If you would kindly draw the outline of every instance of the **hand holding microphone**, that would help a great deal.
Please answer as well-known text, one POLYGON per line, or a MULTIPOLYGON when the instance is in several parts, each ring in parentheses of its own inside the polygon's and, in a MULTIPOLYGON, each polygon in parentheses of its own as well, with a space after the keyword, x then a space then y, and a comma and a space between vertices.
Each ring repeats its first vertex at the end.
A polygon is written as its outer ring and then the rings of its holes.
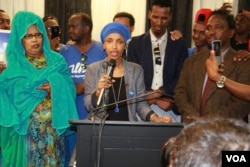
POLYGON ((111 80, 111 77, 109 75, 105 74, 99 79, 99 80, 97 84, 97 88, 96 95, 98 97, 100 96, 101 90, 110 88, 112 85, 113 80, 111 80))
POLYGON ((206 67, 206 71, 209 78, 214 81, 218 81, 221 75, 222 72, 223 74, 223 66, 224 68, 223 62, 221 68, 219 68, 217 59, 215 53, 215 51, 213 50, 210 51, 210 56, 206 61, 205 63, 206 67))
POLYGON ((112 84, 111 78, 112 76, 113 71, 116 65, 116 61, 117 60, 111 59, 108 64, 106 74, 104 74, 101 78, 98 83, 98 89, 96 93, 96 94, 98 97, 97 106, 99 106, 105 89, 108 90, 108 89, 112 84))

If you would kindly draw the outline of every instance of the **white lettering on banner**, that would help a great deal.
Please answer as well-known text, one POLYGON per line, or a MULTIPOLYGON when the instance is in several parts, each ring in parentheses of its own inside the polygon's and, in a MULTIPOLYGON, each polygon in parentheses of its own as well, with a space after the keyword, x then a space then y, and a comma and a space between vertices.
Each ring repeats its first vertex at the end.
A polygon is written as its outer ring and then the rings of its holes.
POLYGON ((238 156, 240 155, 226 155, 227 161, 230 162, 231 162, 231 160, 234 162, 246 162, 245 156, 244 155, 238 156))

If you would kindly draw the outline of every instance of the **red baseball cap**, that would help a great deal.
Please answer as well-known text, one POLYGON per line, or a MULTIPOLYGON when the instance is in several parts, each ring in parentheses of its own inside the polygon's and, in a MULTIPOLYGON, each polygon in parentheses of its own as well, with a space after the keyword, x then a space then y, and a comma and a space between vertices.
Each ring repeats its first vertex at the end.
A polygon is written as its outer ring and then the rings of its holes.
POLYGON ((201 23, 205 25, 206 25, 209 17, 212 12, 212 10, 208 8, 203 8, 199 9, 196 13, 195 18, 195 23, 201 23))

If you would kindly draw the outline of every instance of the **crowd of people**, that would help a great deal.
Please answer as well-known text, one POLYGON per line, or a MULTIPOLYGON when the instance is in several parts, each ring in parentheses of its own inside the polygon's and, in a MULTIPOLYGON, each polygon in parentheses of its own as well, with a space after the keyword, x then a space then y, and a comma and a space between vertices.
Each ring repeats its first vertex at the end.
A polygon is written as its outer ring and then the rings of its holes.
MULTIPOLYGON (((206 124, 206 120, 221 118, 226 119, 220 126, 230 128, 233 121, 248 122, 248 117, 250 106, 250 79, 249 52, 250 12, 242 9, 235 17, 229 12, 227 4, 216 10, 205 8, 198 10, 195 17, 192 35, 195 47, 189 49, 179 30, 171 31, 168 27, 172 19, 173 5, 171 0, 154 0, 148 12, 148 18, 150 22, 150 29, 142 35, 131 37, 135 27, 135 18, 128 12, 119 12, 112 18, 113 22, 106 24, 100 32, 101 42, 97 41, 91 38, 93 25, 91 17, 85 13, 73 13, 68 20, 68 42, 64 45, 60 40, 61 29, 57 19, 52 13, 41 18, 33 12, 21 11, 16 13, 12 21, 4 10, 0 9, 0 29, 11 30, 6 51, 7 65, 0 61, 0 102, 0 162, 3 167, 14 166, 68 166, 72 154, 76 143, 76 132, 69 123, 69 119, 101 119, 117 121, 144 121, 168 123, 173 122, 180 122, 190 127, 183 130, 192 132, 197 130, 196 127, 206 124), (218 64, 217 58, 212 46, 213 40, 220 40, 222 64, 218 64), (191 126, 197 122, 195 129, 191 126)), ((179 147, 173 150, 175 156, 171 161, 181 166, 178 156, 182 156, 183 152, 179 147)), ((181 145, 180 137, 187 132, 183 132, 177 138, 175 142, 181 145)), ((211 129, 213 125, 203 125, 211 129)))

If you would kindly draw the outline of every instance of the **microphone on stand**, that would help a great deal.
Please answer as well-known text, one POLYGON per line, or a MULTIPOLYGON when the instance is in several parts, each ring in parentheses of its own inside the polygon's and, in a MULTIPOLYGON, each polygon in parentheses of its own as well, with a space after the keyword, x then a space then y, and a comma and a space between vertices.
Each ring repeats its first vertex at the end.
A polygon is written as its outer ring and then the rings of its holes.
MULTIPOLYGON (((108 64, 107 70, 106 74, 110 76, 112 76, 113 70, 114 69, 116 65, 116 61, 113 59, 112 58, 108 64)), ((103 94, 107 96, 108 92, 108 89, 102 88, 99 96, 97 102, 97 106, 99 106, 102 98, 103 98, 103 94)), ((106 99, 105 101, 107 101, 106 99)))
MULTIPOLYGON (((98 107, 97 105, 97 107, 92 109, 89 113, 89 115, 88 119, 90 120, 94 120, 95 115, 96 116, 100 118, 102 117, 105 116, 105 114, 104 116, 101 112, 100 114, 99 112, 100 116, 100 117, 97 114, 98 114, 98 113, 94 113, 96 112, 95 111, 103 109, 107 107, 122 103, 137 99, 150 95, 155 93, 161 93, 164 97, 167 97, 171 99, 174 99, 174 96, 167 94, 161 89, 160 90, 160 92, 159 91, 159 90, 155 90, 148 93, 147 93, 137 96, 130 98, 129 98, 119 101, 113 103, 107 104, 103 106, 98 107)), ((138 103, 140 102, 142 101, 138 101, 138 103)), ((146 102, 146 99, 145 100, 146 102)))

